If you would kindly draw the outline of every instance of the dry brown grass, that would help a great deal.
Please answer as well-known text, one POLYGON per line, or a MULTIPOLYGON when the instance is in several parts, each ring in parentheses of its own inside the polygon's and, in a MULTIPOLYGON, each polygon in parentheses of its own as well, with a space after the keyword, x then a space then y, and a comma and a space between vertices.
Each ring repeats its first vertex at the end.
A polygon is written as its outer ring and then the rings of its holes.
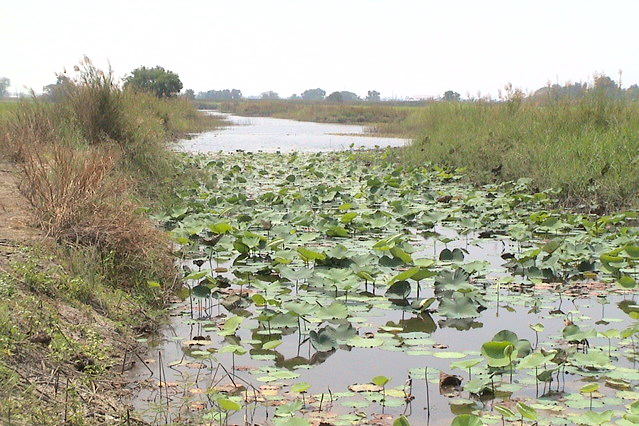
POLYGON ((129 286, 136 282, 143 282, 147 279, 157 279, 169 284, 173 281, 173 269, 168 238, 146 217, 135 212, 139 209, 129 191, 130 182, 118 174, 116 168, 119 156, 117 149, 93 148, 82 150, 61 146, 53 146, 48 150, 30 150, 21 165, 25 179, 20 189, 33 208, 38 225, 57 240, 78 245, 96 247, 106 264, 112 268, 112 278, 120 285, 129 286))
POLYGON ((50 144, 59 139, 56 131, 62 127, 60 117, 56 115, 52 105, 46 104, 42 102, 32 101, 25 101, 8 113, 0 127, 0 147, 3 153, 7 155, 15 161, 22 161, 26 150, 31 147, 50 144))
POLYGON ((21 189, 31 206, 38 225, 52 238, 70 244, 97 250, 102 259, 102 269, 106 278, 128 287, 134 285, 145 287, 147 280, 161 281, 167 288, 174 282, 175 269, 170 254, 170 241, 164 232, 156 228, 150 218, 135 212, 140 210, 139 198, 159 200, 167 193, 180 169, 177 164, 177 156, 167 148, 167 143, 181 134, 211 125, 206 116, 198 113, 193 105, 184 99, 158 99, 149 94, 136 93, 120 88, 110 71, 102 72, 85 59, 77 68, 75 77, 64 76, 51 99, 30 99, 0 117, 0 150, 19 164, 24 176, 21 189))

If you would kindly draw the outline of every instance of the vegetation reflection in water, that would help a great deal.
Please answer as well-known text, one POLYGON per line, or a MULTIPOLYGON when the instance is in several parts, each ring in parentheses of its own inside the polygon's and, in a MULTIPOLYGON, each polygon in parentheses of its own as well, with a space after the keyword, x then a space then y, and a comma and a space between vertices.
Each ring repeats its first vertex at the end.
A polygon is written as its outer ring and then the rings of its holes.
POLYGON ((138 375, 152 374, 138 408, 155 421, 270 424, 389 424, 538 422, 542 424, 636 423, 639 418, 639 372, 636 367, 639 308, 635 303, 639 244, 634 212, 600 218, 552 211, 552 191, 533 193, 525 180, 473 188, 461 182, 460 176, 435 167, 404 168, 378 159, 383 152, 351 153, 309 154, 238 153, 185 158, 200 168, 206 180, 180 191, 181 204, 159 218, 173 234, 186 276, 173 323, 154 358, 138 375))

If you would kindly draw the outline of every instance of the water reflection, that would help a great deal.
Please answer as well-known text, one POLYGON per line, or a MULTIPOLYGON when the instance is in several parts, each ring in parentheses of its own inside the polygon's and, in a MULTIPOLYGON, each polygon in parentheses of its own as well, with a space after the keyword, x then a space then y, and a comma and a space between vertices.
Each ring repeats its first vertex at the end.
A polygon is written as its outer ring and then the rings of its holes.
POLYGON ((349 146, 370 148, 392 146, 402 146, 408 141, 404 139, 365 136, 366 130, 363 126, 338 124, 302 122, 291 120, 261 117, 241 117, 225 114, 221 114, 234 125, 213 131, 194 135, 191 139, 180 142, 180 149, 190 152, 242 151, 287 152, 297 151, 314 152, 349 149, 349 146))
POLYGON ((434 332, 437 328, 435 322, 430 314, 426 312, 411 318, 399 320, 397 323, 390 321, 386 323, 386 327, 394 327, 402 329, 402 333, 420 332, 429 334, 434 332))

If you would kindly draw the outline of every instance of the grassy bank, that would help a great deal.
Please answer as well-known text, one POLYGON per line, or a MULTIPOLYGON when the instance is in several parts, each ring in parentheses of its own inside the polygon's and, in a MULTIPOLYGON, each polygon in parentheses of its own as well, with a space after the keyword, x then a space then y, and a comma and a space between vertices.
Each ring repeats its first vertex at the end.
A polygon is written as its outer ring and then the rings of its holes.
POLYGON ((278 100, 243 100, 239 101, 223 102, 219 103, 221 111, 244 116, 257 116, 283 118, 304 121, 349 124, 365 124, 388 123, 399 121, 407 117, 414 107, 406 107, 376 103, 372 104, 334 104, 323 102, 309 102, 278 100))
POLYGON ((414 110, 403 120, 378 126, 378 131, 415 138, 414 142, 399 155, 400 161, 416 164, 430 162, 453 168, 465 168, 467 177, 478 183, 529 178, 540 188, 556 188, 562 191, 561 197, 571 205, 593 210, 613 210, 626 207, 638 207, 637 196, 639 189, 639 105, 636 101, 610 99, 593 93, 582 99, 540 103, 517 99, 496 103, 436 103, 414 110))
POLYGON ((135 338, 156 328, 177 281, 170 240, 144 213, 151 205, 170 199, 172 188, 190 177, 179 164, 179 157, 166 147, 170 141, 189 132, 201 131, 220 124, 199 113, 191 103, 183 99, 163 99, 122 89, 111 77, 86 62, 75 79, 61 87, 55 100, 31 99, 0 111, 1 202, 0 258, 0 422, 15 424, 74 424, 128 421, 123 372, 138 358, 135 338))

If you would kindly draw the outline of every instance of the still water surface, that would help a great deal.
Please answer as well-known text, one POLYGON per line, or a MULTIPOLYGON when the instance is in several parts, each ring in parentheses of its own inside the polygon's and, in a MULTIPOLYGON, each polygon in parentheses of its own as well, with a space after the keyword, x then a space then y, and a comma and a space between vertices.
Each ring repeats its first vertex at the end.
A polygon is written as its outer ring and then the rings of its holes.
POLYGON ((401 146, 406 143, 407 139, 367 136, 365 127, 356 125, 304 122, 284 119, 261 117, 243 117, 213 112, 211 114, 222 116, 232 125, 215 130, 195 135, 192 139, 180 142, 181 150, 200 153, 221 151, 230 152, 238 150, 248 151, 281 152, 315 152, 341 150, 348 149, 352 144, 356 149, 361 147, 368 148, 394 146, 401 146))

